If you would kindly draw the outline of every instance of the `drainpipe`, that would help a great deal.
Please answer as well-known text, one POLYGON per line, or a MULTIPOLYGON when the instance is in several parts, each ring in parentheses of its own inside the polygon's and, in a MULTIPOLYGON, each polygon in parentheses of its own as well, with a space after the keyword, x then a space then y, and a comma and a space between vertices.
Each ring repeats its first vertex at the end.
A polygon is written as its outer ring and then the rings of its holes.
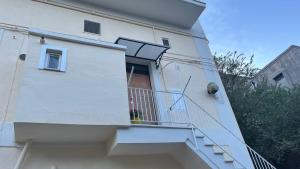
POLYGON ((128 80, 127 84, 128 82, 128 88, 130 85, 131 81, 134 70, 134 66, 132 66, 131 70, 128 80))
POLYGON ((29 141, 26 141, 25 145, 16 163, 14 169, 21 169, 21 165, 24 160, 24 159, 29 148, 31 144, 31 140, 27 140, 29 141))

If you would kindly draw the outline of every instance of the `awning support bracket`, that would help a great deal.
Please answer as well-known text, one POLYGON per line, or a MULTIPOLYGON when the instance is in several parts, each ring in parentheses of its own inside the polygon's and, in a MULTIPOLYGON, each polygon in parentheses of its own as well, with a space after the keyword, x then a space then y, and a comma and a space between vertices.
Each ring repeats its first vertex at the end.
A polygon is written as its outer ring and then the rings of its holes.
POLYGON ((166 53, 166 51, 170 48, 166 48, 165 50, 161 52, 159 56, 155 62, 156 62, 156 69, 158 69, 162 58, 164 53, 166 53))
POLYGON ((158 69, 163 55, 162 53, 155 62, 156 66, 156 69, 158 69))

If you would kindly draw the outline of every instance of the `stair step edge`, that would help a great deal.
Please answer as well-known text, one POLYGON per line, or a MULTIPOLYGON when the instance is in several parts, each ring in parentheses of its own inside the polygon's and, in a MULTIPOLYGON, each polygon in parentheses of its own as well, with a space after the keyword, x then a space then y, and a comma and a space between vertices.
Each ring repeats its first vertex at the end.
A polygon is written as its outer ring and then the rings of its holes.
POLYGON ((234 161, 234 163, 235 169, 247 169, 244 167, 240 164, 238 162, 234 161))
POLYGON ((210 140, 209 139, 205 137, 204 140, 204 145, 207 146, 214 146, 216 144, 210 140))
POLYGON ((206 136, 202 135, 195 135, 195 137, 200 138, 204 138, 206 136))
POLYGON ((226 153, 223 154, 224 160, 226 162, 233 162, 234 160, 231 156, 226 153))
POLYGON ((202 138, 205 137, 203 133, 202 135, 202 132, 198 130, 195 130, 195 136, 198 137, 202 138))
POLYGON ((220 147, 215 145, 214 147, 213 145, 213 150, 215 154, 223 154, 224 152, 224 150, 220 147))

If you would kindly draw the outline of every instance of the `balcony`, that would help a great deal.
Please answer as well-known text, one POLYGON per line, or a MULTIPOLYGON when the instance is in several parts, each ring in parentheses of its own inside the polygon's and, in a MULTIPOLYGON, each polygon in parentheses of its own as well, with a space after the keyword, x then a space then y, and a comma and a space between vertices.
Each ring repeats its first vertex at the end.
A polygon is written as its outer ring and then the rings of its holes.
POLYGON ((118 13, 131 16, 135 18, 145 19, 150 21, 162 23, 164 24, 177 26, 183 28, 191 28, 192 26, 201 14, 205 8, 205 3, 201 2, 197 0, 159 0, 129 0, 125 1, 113 0, 100 0, 102 1, 94 0, 80 0, 82 1, 74 0, 67 0, 70 1, 80 3, 84 3, 91 6, 96 7, 103 9, 103 8, 118 13))
POLYGON ((189 122, 189 118, 186 110, 185 103, 182 97, 182 93, 178 92, 158 91, 154 91, 150 89, 138 88, 132 87, 128 87, 129 103, 129 111, 132 124, 155 125, 172 126, 187 126, 189 122), (168 105, 170 107, 166 110, 163 109, 168 105), (163 104, 160 103, 165 103, 163 104))
POLYGON ((34 142, 99 142, 107 140, 119 126, 125 127, 130 125, 128 110, 128 102, 125 60, 125 50, 112 47, 117 45, 110 43, 106 43, 107 46, 103 45, 96 46, 79 43, 82 39, 69 36, 63 37, 60 35, 52 32, 47 32, 42 34, 38 31, 33 30, 34 34, 30 36, 26 61, 22 67, 22 77, 18 85, 19 89, 16 98, 16 102, 14 110, 14 121, 15 139, 19 142, 23 142, 30 139, 34 142), (45 69, 40 69, 37 65, 41 59, 41 50, 45 47, 39 43, 40 36, 44 36, 48 42, 54 46, 66 48, 68 51, 66 72, 53 71, 45 69), (62 37, 66 41, 61 41, 62 37), (119 106, 114 106, 116 102, 119 106), (98 56, 105 56, 105 60, 104 58, 98 56))

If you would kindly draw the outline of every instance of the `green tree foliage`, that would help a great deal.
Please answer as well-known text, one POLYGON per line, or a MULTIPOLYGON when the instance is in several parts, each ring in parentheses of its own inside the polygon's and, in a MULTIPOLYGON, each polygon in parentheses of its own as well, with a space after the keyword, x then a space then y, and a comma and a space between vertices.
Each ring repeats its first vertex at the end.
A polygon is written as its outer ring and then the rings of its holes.
POLYGON ((245 140, 248 144, 261 154, 278 168, 291 169, 300 169, 300 86, 298 85, 291 88, 286 88, 277 85, 275 86, 270 85, 264 80, 256 80, 255 85, 253 82, 254 75, 259 70, 253 66, 253 56, 248 59, 244 55, 230 52, 225 55, 215 56, 215 61, 225 88, 245 140))

